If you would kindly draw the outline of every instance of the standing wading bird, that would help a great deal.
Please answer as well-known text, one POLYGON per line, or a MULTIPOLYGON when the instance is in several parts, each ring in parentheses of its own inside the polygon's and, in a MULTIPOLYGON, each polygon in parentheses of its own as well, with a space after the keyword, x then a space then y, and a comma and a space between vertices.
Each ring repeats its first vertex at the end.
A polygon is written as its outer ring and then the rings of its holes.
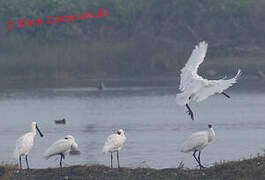
POLYGON ((221 93, 228 98, 231 97, 224 92, 222 92, 234 84, 238 79, 241 74, 241 70, 239 69, 235 77, 225 80, 225 78, 218 80, 209 80, 205 79, 198 75, 198 69, 199 65, 203 62, 207 51, 208 44, 204 41, 200 42, 198 46, 196 46, 184 68, 181 69, 181 73, 180 77, 181 77, 179 88, 182 92, 176 95, 176 103, 181 106, 185 105, 188 110, 188 114, 190 115, 192 120, 194 120, 194 115, 191 109, 188 104, 192 101, 200 102, 201 101, 216 93, 221 93))
POLYGON ((22 169, 21 158, 21 156, 25 156, 26 163, 27 165, 27 169, 29 169, 28 159, 27 158, 30 151, 32 147, 34 142, 34 138, 36 134, 36 128, 42 138, 43 136, 43 135, 39 129, 36 122, 32 122, 32 132, 27 133, 19 138, 16 143, 16 145, 14 153, 14 157, 17 159, 19 159, 19 163, 20 169, 22 169))
POLYGON ((118 168, 120 168, 119 159, 119 152, 126 140, 125 134, 123 129, 119 129, 116 134, 113 134, 108 137, 103 148, 103 151, 105 154, 109 152, 111 153, 111 168, 113 168, 113 158, 112 154, 113 152, 117 152, 117 158, 118 168))
POLYGON ((199 165, 201 170, 201 168, 205 168, 201 163, 200 156, 202 149, 206 147, 210 141, 211 142, 214 139, 215 135, 215 133, 212 127, 213 126, 209 124, 208 126, 210 130, 208 131, 203 131, 197 132, 192 134, 188 140, 182 144, 181 148, 181 152, 194 152, 193 155, 193 156, 199 165), (196 157, 196 152, 199 152, 198 157, 196 157))
POLYGON ((60 139, 54 143, 54 144, 50 146, 46 152, 44 153, 44 157, 45 159, 49 159, 51 157, 56 155, 60 155, 60 167, 62 170, 62 159, 65 159, 65 156, 71 151, 77 151, 78 147, 78 145, 75 141, 74 137, 70 135, 68 135, 61 139, 60 139))

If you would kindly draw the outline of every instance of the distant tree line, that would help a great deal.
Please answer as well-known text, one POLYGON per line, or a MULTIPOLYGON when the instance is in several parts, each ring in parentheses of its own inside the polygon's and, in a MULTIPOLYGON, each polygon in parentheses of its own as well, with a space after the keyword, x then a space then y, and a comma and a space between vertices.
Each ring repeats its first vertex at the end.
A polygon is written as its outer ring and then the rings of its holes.
MULTIPOLYGON (((77 1, 67 0, 0 0, 0 16, 1 22, 0 35, 1 39, 0 46, 0 77, 17 77, 41 79, 67 79, 73 77, 120 75, 132 76, 137 75, 174 73, 182 67, 195 45, 201 40, 209 41, 209 50, 206 58, 213 59, 209 64, 215 64, 220 69, 228 69, 227 61, 217 62, 217 58, 264 56, 265 32, 265 0, 259 0, 128 0, 81 0, 77 1), (5 23, 9 20, 45 18, 49 16, 63 16, 98 10, 108 8, 108 17, 79 22, 60 23, 28 27, 7 29, 5 23)), ((258 67, 264 67, 265 62, 260 61, 258 57, 251 69, 255 71, 258 67)), ((245 66, 253 63, 230 58, 235 63, 245 66)))

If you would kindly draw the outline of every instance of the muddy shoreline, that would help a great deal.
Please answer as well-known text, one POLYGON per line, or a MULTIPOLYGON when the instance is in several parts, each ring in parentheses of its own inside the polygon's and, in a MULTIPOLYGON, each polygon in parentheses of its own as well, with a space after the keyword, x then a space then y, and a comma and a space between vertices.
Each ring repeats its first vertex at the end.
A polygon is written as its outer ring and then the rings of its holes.
POLYGON ((196 169, 186 169, 181 165, 175 168, 156 169, 148 168, 132 168, 124 167, 119 169, 115 168, 112 169, 106 166, 101 165, 85 166, 77 166, 63 167, 62 175, 59 168, 35 169, 31 169, 30 171, 24 170, 20 173, 15 166, 0 166, 0 179, 5 180, 26 180, 30 179, 43 180, 48 180, 69 179, 80 180, 84 179, 91 180, 158 180, 165 179, 163 180, 190 179, 194 179, 198 180, 207 179, 214 179, 218 180, 225 179, 265 179, 265 156, 257 156, 257 157, 245 160, 235 161, 220 163, 202 170, 196 169))

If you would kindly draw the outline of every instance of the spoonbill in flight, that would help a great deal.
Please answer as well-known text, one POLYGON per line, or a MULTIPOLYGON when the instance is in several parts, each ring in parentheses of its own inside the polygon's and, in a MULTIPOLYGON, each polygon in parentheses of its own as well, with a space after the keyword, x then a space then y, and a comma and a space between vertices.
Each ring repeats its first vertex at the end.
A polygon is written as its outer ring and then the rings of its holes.
POLYGON ((47 159, 48 159, 53 156, 58 155, 60 155, 60 167, 62 170, 62 160, 66 158, 64 157, 69 154, 70 151, 78 151, 78 145, 75 141, 74 137, 70 135, 68 135, 61 139, 60 139, 50 146, 44 154, 44 158, 47 159))
POLYGON ((111 153, 111 168, 113 168, 113 157, 112 153, 115 152, 117 152, 117 158, 118 168, 120 168, 119 159, 119 152, 122 147, 124 144, 126 140, 126 135, 125 137, 124 131, 123 129, 119 129, 116 134, 113 134, 108 137, 103 148, 103 151, 105 154, 109 152, 111 153))
POLYGON ((41 137, 43 137, 43 135, 39 129, 36 122, 32 122, 32 131, 27 133, 19 138, 16 142, 16 145, 14 153, 14 157, 17 159, 19 159, 19 165, 20 169, 22 169, 21 158, 21 156, 25 156, 26 163, 27 167, 27 169, 29 169, 28 158, 28 154, 30 151, 32 147, 34 142, 34 138, 36 134, 36 130, 38 131, 41 137))
POLYGON ((205 168, 201 163, 200 156, 202 149, 206 147, 210 141, 211 142, 214 139, 215 135, 215 133, 213 129, 212 125, 209 124, 208 126, 210 130, 208 131, 203 131, 197 132, 192 134, 188 140, 182 144, 181 148, 181 152, 193 152, 193 156, 199 165, 201 170, 201 168, 205 168), (199 152, 198 157, 196 157, 196 152, 199 152))
POLYGON ((189 102, 194 101, 199 102, 203 100, 216 93, 220 93, 229 98, 231 97, 222 91, 227 89, 235 83, 236 83, 242 71, 239 69, 235 77, 225 80, 225 78, 218 80, 209 80, 205 79, 198 75, 198 69, 199 65, 203 62, 207 51, 208 44, 204 40, 196 46, 186 64, 181 70, 179 90, 182 92, 176 95, 176 103, 181 106, 185 105, 188 110, 188 114, 190 115, 192 120, 194 120, 194 115, 189 105, 189 102))

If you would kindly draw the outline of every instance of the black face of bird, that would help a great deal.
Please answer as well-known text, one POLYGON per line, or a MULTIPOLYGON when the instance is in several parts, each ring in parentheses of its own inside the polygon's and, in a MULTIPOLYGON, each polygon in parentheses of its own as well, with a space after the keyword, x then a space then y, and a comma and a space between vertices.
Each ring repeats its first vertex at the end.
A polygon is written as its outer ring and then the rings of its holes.
POLYGON ((207 127, 212 128, 212 125, 210 124, 207 125, 209 126, 207 127))
POLYGON ((36 123, 36 128, 39 133, 42 138, 43 136, 43 135, 39 129, 36 123))
POLYGON ((122 133, 119 131, 117 131, 117 134, 120 135, 122 133))

